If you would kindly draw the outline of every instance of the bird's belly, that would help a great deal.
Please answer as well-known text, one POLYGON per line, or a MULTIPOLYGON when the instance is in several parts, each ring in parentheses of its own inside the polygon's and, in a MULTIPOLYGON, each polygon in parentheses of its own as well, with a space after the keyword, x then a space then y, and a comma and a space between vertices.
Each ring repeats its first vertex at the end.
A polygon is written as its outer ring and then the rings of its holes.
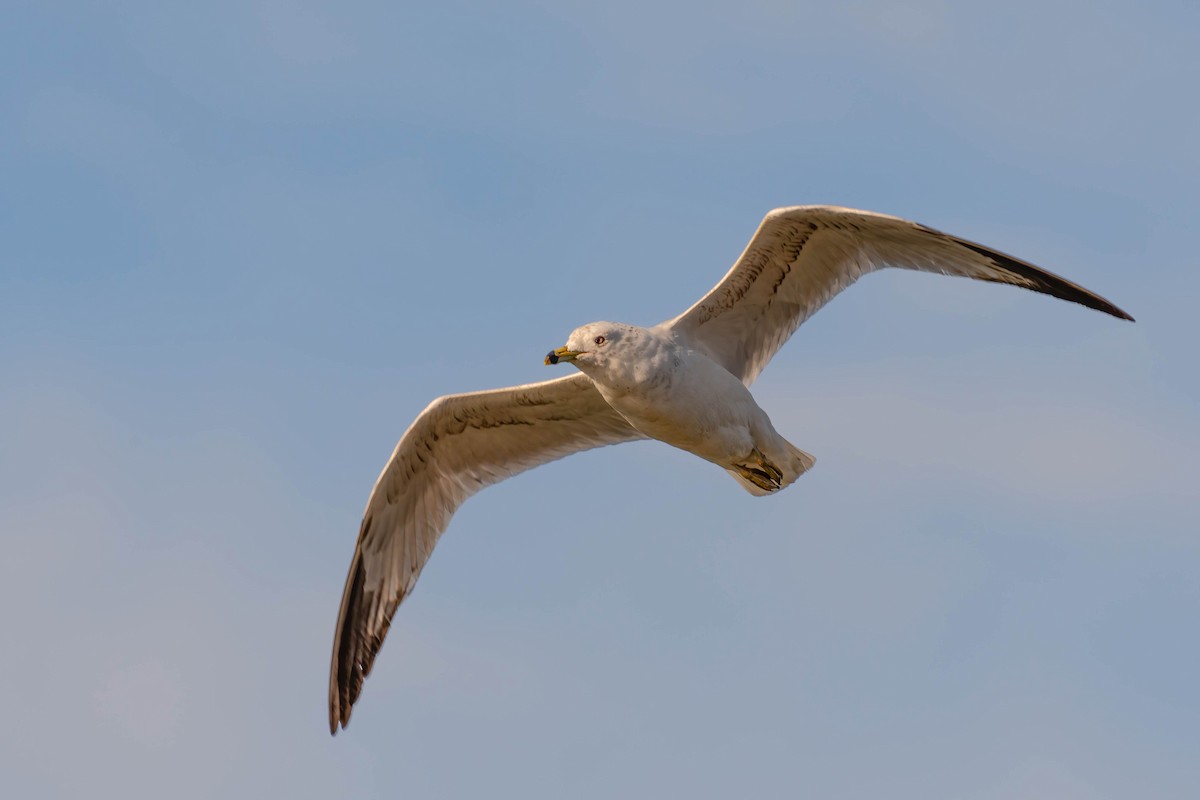
POLYGON ((724 465, 732 458, 743 456, 754 447, 748 416, 742 403, 723 403, 713 398, 689 393, 675 392, 668 394, 650 397, 622 395, 607 398, 611 406, 637 430, 645 435, 694 454, 709 461, 724 465))

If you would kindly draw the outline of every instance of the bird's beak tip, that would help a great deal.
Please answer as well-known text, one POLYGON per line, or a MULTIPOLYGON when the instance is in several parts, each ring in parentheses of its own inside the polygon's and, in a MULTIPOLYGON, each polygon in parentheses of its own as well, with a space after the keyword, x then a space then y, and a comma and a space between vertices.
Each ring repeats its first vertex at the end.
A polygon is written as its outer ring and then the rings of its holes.
POLYGON ((551 351, 545 356, 544 365, 553 365, 562 362, 570 362, 574 361, 581 351, 574 351, 570 350, 564 346, 551 351))

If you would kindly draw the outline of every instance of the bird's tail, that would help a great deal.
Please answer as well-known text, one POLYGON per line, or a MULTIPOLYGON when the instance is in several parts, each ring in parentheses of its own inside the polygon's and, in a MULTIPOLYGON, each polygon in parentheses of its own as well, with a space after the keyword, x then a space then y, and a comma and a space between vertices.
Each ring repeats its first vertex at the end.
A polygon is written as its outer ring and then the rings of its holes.
POLYGON ((788 486, 815 464, 815 457, 780 438, 781 446, 772 449, 768 454, 756 448, 746 459, 725 467, 730 475, 751 494, 758 496, 772 494, 788 486))

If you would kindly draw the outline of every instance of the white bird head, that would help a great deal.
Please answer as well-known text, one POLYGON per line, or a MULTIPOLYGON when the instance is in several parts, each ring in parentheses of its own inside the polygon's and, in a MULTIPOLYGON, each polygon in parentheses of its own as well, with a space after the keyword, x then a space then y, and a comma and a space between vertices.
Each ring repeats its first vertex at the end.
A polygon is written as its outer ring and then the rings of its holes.
POLYGON ((603 368, 611 359, 620 359, 625 352, 631 349, 641 330, 634 326, 609 322, 593 322, 575 329, 569 336, 566 345, 552 351, 546 355, 544 363, 550 365, 565 362, 573 363, 584 372, 589 368, 603 368))

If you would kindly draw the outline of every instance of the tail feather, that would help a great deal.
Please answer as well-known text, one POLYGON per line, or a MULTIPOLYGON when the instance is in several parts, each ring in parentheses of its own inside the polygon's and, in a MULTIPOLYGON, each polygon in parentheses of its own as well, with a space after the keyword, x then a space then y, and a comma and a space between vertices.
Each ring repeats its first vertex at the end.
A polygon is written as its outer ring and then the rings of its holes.
POLYGON ((815 465, 816 457, 796 447, 785 440, 786 450, 788 457, 789 468, 783 469, 784 475, 781 488, 784 488, 792 483, 804 473, 815 465))
POLYGON ((764 454, 765 470, 755 469, 746 465, 736 464, 725 468, 730 475, 752 495, 761 496, 772 494, 788 486, 815 464, 815 457, 780 438, 783 446, 764 454), (779 473, 779 480, 763 480, 764 476, 771 473, 779 473))

